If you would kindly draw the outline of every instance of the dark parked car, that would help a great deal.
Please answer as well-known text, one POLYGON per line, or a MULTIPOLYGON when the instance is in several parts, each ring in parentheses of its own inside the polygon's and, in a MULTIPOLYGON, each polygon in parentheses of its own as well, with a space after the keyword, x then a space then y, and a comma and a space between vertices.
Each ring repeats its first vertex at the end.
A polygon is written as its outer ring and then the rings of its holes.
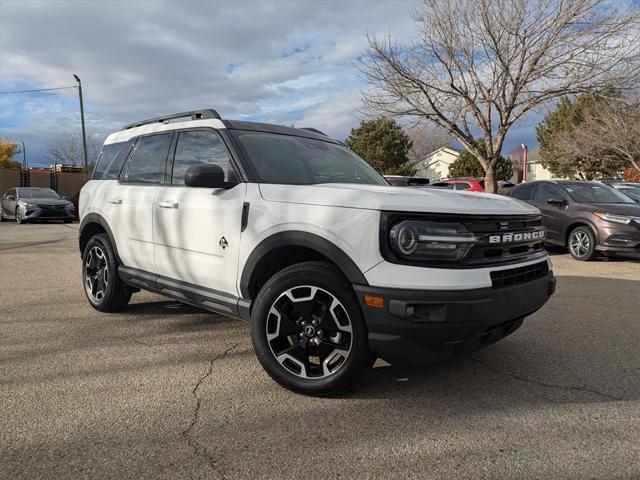
POLYGON ((518 185, 509 190, 505 195, 522 200, 539 208, 543 215, 543 223, 547 230, 546 243, 568 247, 572 256, 579 260, 589 260, 599 252, 608 253, 624 253, 640 256, 640 206, 623 193, 609 186, 599 182, 550 180, 529 182, 518 185))
POLYGON ((420 177, 409 176, 391 175, 385 175, 384 177, 391 185, 398 186, 427 186, 430 182, 428 178, 420 177))
POLYGON ((44 221, 49 220, 62 220, 67 223, 73 221, 76 215, 73 203, 61 197, 53 190, 48 188, 26 187, 17 187, 9 189, 5 192, 1 199, 0 218, 3 221, 10 219, 14 219, 18 223, 23 223, 34 220, 44 221))
POLYGON ((603 182, 614 188, 621 191, 626 195, 636 201, 636 203, 640 203, 640 183, 630 182, 603 182))

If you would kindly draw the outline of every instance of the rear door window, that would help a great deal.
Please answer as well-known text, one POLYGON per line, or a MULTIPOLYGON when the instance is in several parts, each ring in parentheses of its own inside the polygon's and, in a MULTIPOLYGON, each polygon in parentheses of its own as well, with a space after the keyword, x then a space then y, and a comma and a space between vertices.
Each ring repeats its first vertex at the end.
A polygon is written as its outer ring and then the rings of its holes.
POLYGON ((126 174, 124 178, 124 183, 151 184, 155 184, 159 183, 159 177, 164 168, 171 141, 171 134, 164 133, 146 136, 140 138, 130 158, 126 174))
POLYGON ((454 185, 454 189, 457 190, 465 190, 471 187, 469 183, 463 182, 455 182, 454 185))

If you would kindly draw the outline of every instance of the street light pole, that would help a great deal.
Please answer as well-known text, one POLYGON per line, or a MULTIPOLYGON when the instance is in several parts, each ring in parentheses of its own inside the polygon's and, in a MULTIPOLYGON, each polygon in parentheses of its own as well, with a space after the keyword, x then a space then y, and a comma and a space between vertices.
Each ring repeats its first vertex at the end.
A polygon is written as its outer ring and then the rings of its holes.
POLYGON ((521 143, 521 148, 523 151, 523 182, 526 182, 527 172, 528 151, 528 147, 526 145, 522 144, 521 143))
POLYGON ((22 145, 23 149, 22 148, 23 158, 23 169, 25 172, 27 168, 26 155, 26 148, 24 142, 25 141, 21 141, 22 145))
POLYGON ((88 158, 86 137, 85 126, 84 112, 83 103, 83 99, 81 82, 80 78, 76 74, 72 74, 78 84, 79 97, 80 105, 80 109, 82 129, 83 153, 83 164, 85 172, 87 171, 88 163, 88 158))

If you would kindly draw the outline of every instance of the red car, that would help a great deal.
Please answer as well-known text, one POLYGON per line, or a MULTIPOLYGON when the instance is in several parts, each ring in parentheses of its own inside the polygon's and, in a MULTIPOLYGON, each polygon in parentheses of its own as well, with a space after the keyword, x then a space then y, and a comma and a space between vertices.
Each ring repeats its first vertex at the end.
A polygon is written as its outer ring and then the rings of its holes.
POLYGON ((484 180, 480 179, 446 179, 432 184, 433 187, 445 187, 449 189, 456 190, 462 190, 471 191, 484 192, 484 180))

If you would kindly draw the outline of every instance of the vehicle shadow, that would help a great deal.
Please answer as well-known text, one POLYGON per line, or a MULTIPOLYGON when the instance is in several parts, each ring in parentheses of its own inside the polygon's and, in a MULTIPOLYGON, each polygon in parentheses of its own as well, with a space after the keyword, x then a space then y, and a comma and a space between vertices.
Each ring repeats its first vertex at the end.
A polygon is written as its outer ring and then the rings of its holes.
MULTIPOLYGON (((635 262, 640 263, 640 257, 636 256, 620 254, 600 254, 590 261, 592 262, 635 262)), ((568 249, 565 247, 545 245, 545 249, 551 257, 558 256, 566 256, 567 258, 571 258, 568 249)), ((579 260, 571 259, 577 262, 579 260)))

